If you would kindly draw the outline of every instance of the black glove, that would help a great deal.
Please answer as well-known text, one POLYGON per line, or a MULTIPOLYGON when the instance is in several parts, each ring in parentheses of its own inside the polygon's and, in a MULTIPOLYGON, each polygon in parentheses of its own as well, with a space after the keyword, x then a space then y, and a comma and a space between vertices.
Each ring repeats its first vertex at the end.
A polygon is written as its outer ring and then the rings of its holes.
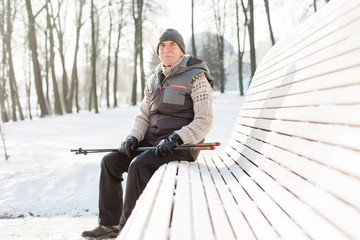
POLYGON ((170 154, 174 153, 172 149, 178 145, 183 143, 183 142, 179 135, 175 133, 172 133, 168 138, 164 139, 162 139, 155 149, 155 156, 160 157, 164 157, 168 154, 170 153, 170 154))
POLYGON ((138 141, 136 137, 131 136, 131 137, 128 138, 123 142, 122 143, 118 150, 120 152, 125 153, 130 159, 132 156, 132 152, 136 150, 138 145, 138 141))

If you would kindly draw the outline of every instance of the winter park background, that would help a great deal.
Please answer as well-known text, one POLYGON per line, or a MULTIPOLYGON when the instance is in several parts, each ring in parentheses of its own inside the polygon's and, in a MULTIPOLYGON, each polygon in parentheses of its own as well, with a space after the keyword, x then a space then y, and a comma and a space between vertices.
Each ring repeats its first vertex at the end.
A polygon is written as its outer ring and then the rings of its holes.
MULTIPOLYGON (((8 162, 0 161, 0 217, 0 239, 51 239, 79 239, 82 231, 96 226, 97 216, 98 184, 102 154, 76 155, 69 150, 81 147, 86 148, 117 148, 120 143, 126 136, 132 124, 133 119, 138 110, 137 106, 125 106, 112 110, 103 110, 97 115, 85 111, 75 115, 69 115, 6 124, 8 150, 10 157, 8 162), (49 231, 51 235, 43 235, 49 231)), ((220 141, 224 146, 232 128, 241 105, 242 97, 238 96, 238 92, 231 92, 225 95, 216 93, 214 97, 214 127, 206 141, 220 141)))
MULTIPOLYGON (((94 1, 100 13, 98 17, 98 33, 99 37, 97 66, 99 114, 87 110, 87 104, 91 102, 90 91, 90 22, 89 17, 90 1, 85 1, 82 33, 78 61, 78 70, 80 89, 80 111, 61 115, 54 114, 54 107, 51 106, 52 115, 40 118, 40 110, 32 71, 31 56, 26 38, 28 30, 23 28, 27 21, 27 15, 24 0, 2 1, 0 5, 0 18, 4 20, 8 10, 7 3, 11 5, 13 14, 16 7, 17 15, 13 17, 12 51, 19 99, 24 111, 25 120, 18 119, 0 123, 3 134, 9 159, 5 160, 4 148, 0 145, 0 240, 23 239, 82 239, 80 235, 83 230, 89 230, 97 225, 97 215, 98 185, 101 159, 104 154, 75 155, 69 149, 86 148, 117 148, 132 126, 134 118, 138 111, 141 93, 138 81, 138 104, 134 106, 130 105, 133 74, 134 24, 131 15, 124 27, 120 46, 119 63, 119 72, 121 80, 118 87, 119 103, 117 108, 106 108, 105 73, 107 58, 109 24, 108 3, 113 1, 94 1), (28 110, 28 98, 31 105, 28 110)), ((224 56, 225 78, 225 92, 220 94, 218 87, 214 93, 214 126, 207 138, 208 142, 219 141, 223 144, 215 150, 204 154, 221 151, 230 135, 244 97, 239 95, 236 28, 235 27, 234 0, 227 3, 224 34, 225 44, 224 56)), ((154 52, 158 36, 165 28, 175 28, 184 36, 187 47, 187 53, 191 53, 191 0, 155 0, 155 12, 149 11, 144 26, 144 42, 145 72, 149 74, 153 63, 159 60, 154 52)), ((295 27, 314 12, 315 4, 319 8, 325 4, 325 0, 306 0, 296 1, 276 0, 270 1, 271 19, 276 42, 293 32, 295 27)), ((215 44, 209 42, 217 33, 214 21, 212 1, 197 0, 195 4, 195 34, 200 55, 210 49, 207 56, 216 56, 215 44)), ((65 42, 63 51, 70 78, 73 60, 75 40, 75 18, 79 1, 61 0, 51 0, 55 11, 63 3, 58 24, 62 21, 65 42)), ((256 59, 257 65, 271 45, 265 10, 263 1, 254 1, 255 21, 256 59)), ((36 19, 37 23, 36 27, 38 42, 40 63, 44 67, 45 49, 50 47, 43 42, 42 26, 46 28, 46 15, 44 10, 36 19)), ((55 72, 60 91, 63 74, 61 64, 58 35, 55 34, 55 72)), ((246 39, 245 44, 243 71, 245 94, 250 80, 250 56, 248 43, 246 39)), ((9 78, 3 59, 1 63, 1 82, 9 78)), ((41 9, 41 1, 32 1, 34 14, 41 9)), ((6 85, 7 106, 10 113, 10 95, 6 85)), ((112 50, 115 49, 116 30, 113 30, 112 50)), ((51 104, 55 102, 55 93, 50 93, 51 104)), ((118 17, 113 4, 114 24, 118 17)), ((127 11, 130 11, 130 1, 126 2, 127 11)), ((1 41, 5 42, 5 35, 3 30, 1 41)), ((110 71, 111 77, 115 72, 111 67, 110 71)), ((245 26, 241 26, 241 38, 245 26)), ((46 78, 44 70, 41 77, 46 78)), ((53 82, 48 85, 53 88, 53 82)))

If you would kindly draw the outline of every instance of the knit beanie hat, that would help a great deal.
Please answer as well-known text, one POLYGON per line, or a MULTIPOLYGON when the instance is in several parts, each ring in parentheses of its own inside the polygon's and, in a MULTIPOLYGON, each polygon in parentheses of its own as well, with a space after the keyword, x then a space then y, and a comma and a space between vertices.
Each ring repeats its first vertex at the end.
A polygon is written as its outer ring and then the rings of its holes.
POLYGON ((166 29, 164 33, 160 36, 157 47, 157 55, 159 55, 159 46, 161 42, 166 41, 172 41, 176 42, 184 54, 185 54, 185 47, 184 40, 180 33, 174 29, 166 29))

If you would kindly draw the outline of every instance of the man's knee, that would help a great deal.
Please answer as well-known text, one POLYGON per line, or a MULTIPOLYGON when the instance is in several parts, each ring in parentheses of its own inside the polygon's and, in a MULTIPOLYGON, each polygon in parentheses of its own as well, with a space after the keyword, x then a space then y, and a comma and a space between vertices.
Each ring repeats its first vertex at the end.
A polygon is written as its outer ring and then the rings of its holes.
POLYGON ((152 173, 158 169, 163 164, 169 162, 164 159, 165 158, 160 158, 155 156, 153 151, 148 151, 141 154, 134 159, 131 163, 129 167, 129 173, 135 171, 139 173, 148 172, 152 173))
POLYGON ((113 164, 113 158, 110 157, 111 154, 106 154, 108 155, 103 156, 101 163, 101 168, 107 168, 113 164))
POLYGON ((142 169, 146 168, 146 165, 144 161, 140 161, 140 160, 136 158, 130 163, 129 168, 129 172, 132 171, 136 170, 137 171, 141 170, 142 169))
POLYGON ((120 169, 126 172, 130 161, 125 155, 118 153, 109 153, 102 158, 101 164, 101 168, 114 169, 120 169))

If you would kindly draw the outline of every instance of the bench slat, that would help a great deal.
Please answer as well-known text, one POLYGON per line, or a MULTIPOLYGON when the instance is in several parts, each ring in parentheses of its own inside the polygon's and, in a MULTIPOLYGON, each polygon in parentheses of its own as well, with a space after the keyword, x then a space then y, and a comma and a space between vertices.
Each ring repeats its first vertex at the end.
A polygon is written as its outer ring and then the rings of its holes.
POLYGON ((249 162, 245 161, 239 161, 239 158, 234 158, 234 155, 230 156, 237 161, 236 162, 241 164, 239 166, 233 165, 233 167, 239 167, 248 174, 249 174, 251 178, 241 178, 243 186, 246 192, 250 195, 252 199, 260 209, 264 215, 270 222, 271 224, 283 238, 288 239, 292 238, 299 239, 308 239, 304 232, 298 226, 287 214, 283 209, 278 206, 276 202, 275 202, 269 197, 268 193, 259 187, 257 178, 261 178, 261 180, 273 181, 267 177, 269 176, 260 173, 256 167, 252 168, 248 172, 249 166, 249 162))
POLYGON ((191 191, 191 195, 193 200, 192 202, 194 229, 194 235, 196 240, 207 239, 214 239, 214 235, 213 228, 208 208, 204 190, 203 183, 200 177, 200 171, 198 167, 197 162, 191 162, 190 165, 190 173, 191 191))
MULTIPOLYGON (((360 211, 348 205, 336 197, 325 190, 324 191, 324 186, 320 186, 313 182, 311 178, 305 178, 309 176, 309 172, 305 170, 307 162, 301 161, 290 156, 285 156, 281 149, 275 148, 266 144, 257 144, 255 139, 252 143, 249 139, 246 143, 252 148, 257 151, 260 147, 264 154, 269 152, 272 153, 270 157, 258 153, 245 146, 240 146, 239 142, 231 141, 229 144, 238 149, 248 158, 252 159, 254 163, 263 162, 263 168, 270 169, 270 163, 273 168, 283 168, 293 174, 294 178, 298 179, 297 184, 287 179, 282 184, 285 186, 297 196, 318 211, 323 216, 331 221, 343 231, 351 235, 355 236, 354 229, 358 229, 360 226, 360 211), (283 161, 277 164, 276 162, 279 155, 282 159, 286 159, 287 163, 283 161), (291 164, 296 166, 288 166, 291 164), (347 222, 351 219, 351 223, 347 222), (268 160, 271 157, 272 160, 268 160)), ((319 176, 325 180, 328 180, 330 186, 332 178, 324 176, 321 170, 317 171, 320 168, 314 168, 312 172, 314 176, 311 176, 313 178, 319 176)), ((271 176, 279 181, 279 175, 271 176)), ((357 193, 355 192, 351 194, 354 197, 357 193)), ((239 157, 240 162, 244 158, 239 157)), ((281 206, 286 206, 286 204, 282 204, 281 206)), ((345 197, 342 194, 341 197, 345 197)))
POLYGON ((174 188, 175 184, 177 169, 177 162, 169 162, 167 168, 167 169, 163 177, 163 180, 157 197, 163 200, 154 202, 153 210, 148 223, 147 230, 144 235, 144 239, 153 239, 155 235, 157 240, 168 239, 170 221, 171 213, 173 205, 174 188))
MULTIPOLYGON (((229 146, 226 151, 236 158, 240 165, 244 167, 249 175, 255 178, 258 184, 281 206, 283 210, 287 212, 291 218, 305 230, 307 234, 316 239, 322 236, 331 236, 335 239, 342 239, 346 238, 346 235, 335 228, 333 224, 330 223, 313 208, 309 207, 309 204, 300 197, 302 196, 295 195, 299 192, 292 193, 293 189, 287 187, 295 187, 294 183, 298 184, 300 191, 303 186, 302 181, 306 186, 307 182, 290 172, 291 178, 286 178, 283 183, 276 178, 276 183, 270 174, 268 179, 264 178, 257 178, 256 172, 263 168, 267 170, 265 174, 269 174, 269 168, 273 166, 270 160, 260 162, 261 155, 255 159, 251 159, 262 167, 259 168, 251 163, 243 156, 229 146)), ((289 174, 284 174, 282 179, 289 174)), ((281 168, 275 168, 275 170, 281 170, 281 168)), ((324 200, 320 198, 322 202, 324 200)))
MULTIPOLYGON (((235 233, 237 239, 255 239, 254 235, 240 208, 234 200, 233 194, 227 185, 218 169, 224 166, 219 166, 214 164, 222 160, 216 155, 204 155, 205 160, 207 165, 214 180, 218 193, 221 198, 224 205, 224 208, 231 224, 232 229, 235 233)), ((227 173, 230 174, 230 172, 227 173)))
MULTIPOLYGON (((342 41, 321 50, 308 56, 297 59, 287 59, 282 63, 284 66, 262 78, 262 84, 253 87, 248 91, 247 95, 250 99, 246 98, 246 101, 251 100, 252 96, 257 93, 265 91, 286 83, 299 81, 303 79, 309 79, 313 77, 319 76, 338 71, 346 70, 353 66, 357 66, 360 64, 357 60, 357 52, 359 49, 359 41, 360 37, 357 35, 352 35, 347 38, 344 38, 342 41), (346 59, 346 61, 342 60, 346 59)), ((360 25, 360 20, 358 20, 356 25, 360 25)))
POLYGON ((291 78, 284 75, 279 76, 275 79, 258 87, 257 91, 250 95, 247 95, 246 102, 250 102, 279 97, 284 96, 284 93, 291 95, 302 93, 311 92, 326 89, 330 89, 338 87, 342 87, 351 85, 358 84, 357 79, 352 77, 355 76, 360 75, 360 64, 352 67, 347 67, 346 69, 340 68, 336 66, 332 67, 332 72, 320 73, 316 71, 317 75, 314 75, 314 73, 303 69, 293 74, 291 78), (340 77, 343 81, 338 81, 340 77))
MULTIPOLYGON (((360 102, 360 84, 356 85, 348 86, 332 89, 321 90, 314 92, 309 92, 298 94, 292 95, 288 95, 285 97, 280 97, 262 100, 261 101, 251 102, 244 103, 244 109, 260 109, 286 107, 309 106, 331 104, 337 105, 344 104, 354 104, 360 102)), ((359 52, 360 55, 360 49, 359 52)), ((288 86, 290 88, 292 87, 288 86)))
POLYGON ((193 227, 194 223, 193 222, 191 204, 194 199, 191 198, 190 186, 189 175, 189 165, 187 162, 183 162, 180 164, 178 164, 178 171, 176 187, 175 192, 174 207, 172 217, 171 226, 170 239, 174 240, 193 239, 193 227))
MULTIPOLYGON (((350 11, 356 6, 356 2, 352 2, 344 6, 340 6, 340 2, 332 2, 332 8, 326 9, 329 5, 325 5, 322 9, 322 11, 318 12, 316 16, 312 16, 308 18, 298 27, 296 32, 295 32, 285 39, 283 39, 281 44, 277 44, 273 46, 263 58, 261 62, 260 67, 261 71, 257 72, 260 79, 266 71, 266 70, 270 70, 282 61, 283 59, 278 60, 279 56, 282 56, 288 53, 295 47, 305 41, 311 36, 315 34, 326 25, 330 25, 329 23, 333 22, 346 14, 350 11)), ((293 54, 295 52, 290 52, 293 54)))
MULTIPOLYGON (((242 125, 270 131, 286 135, 290 135, 296 137, 319 142, 335 145, 341 147, 348 148, 351 150, 355 150, 360 152, 360 143, 353 139, 360 139, 360 127, 353 127, 345 125, 323 124, 316 123, 302 122, 293 121, 271 120, 263 119, 245 118, 239 117, 237 123, 237 127, 242 125)), ((352 166, 358 166, 357 170, 360 170, 360 162, 353 159, 355 165, 352 166)), ((360 171, 355 171, 360 176, 360 171)))
MULTIPOLYGON (((326 165, 320 164, 313 159, 311 152, 306 154, 310 157, 305 157, 307 149, 304 149, 304 145, 300 145, 296 146, 295 137, 291 137, 279 134, 241 126, 244 129, 243 134, 245 135, 243 139, 237 139, 244 144, 251 142, 255 144, 261 151, 263 146, 268 146, 263 143, 268 143, 276 147, 273 151, 279 149, 278 154, 283 154, 278 156, 278 158, 284 160, 280 163, 283 164, 286 160, 290 159, 289 164, 291 163, 294 171, 308 180, 326 189, 330 192, 359 209, 360 209, 360 195, 352 189, 360 189, 360 178, 356 178, 330 168, 326 165), (246 135, 251 131, 252 138, 247 138, 246 135), (297 151, 292 151, 296 149, 297 147, 297 151), (345 188, 342 186, 348 186, 345 188)), ((313 150, 317 152, 317 149, 313 150)))
POLYGON ((148 221, 152 212, 152 207, 156 200, 157 195, 159 191, 160 186, 163 179, 163 175, 168 165, 163 165, 158 169, 154 175, 150 180, 137 202, 135 207, 121 232, 121 235, 117 238, 121 240, 129 239, 130 235, 132 240, 138 240, 142 239, 144 233, 147 226, 148 221), (140 229, 144 231, 134 231, 134 229, 140 229))
POLYGON ((245 190, 242 184, 245 178, 249 178, 234 162, 230 157, 222 152, 219 156, 222 161, 218 165, 221 173, 228 186, 241 209, 252 230, 258 239, 279 239, 278 234, 274 230, 259 208, 245 190), (224 166, 219 165, 223 161, 224 166), (230 174, 227 169, 228 169, 232 172, 230 174))
POLYGON ((208 170, 205 162, 203 157, 198 160, 198 164, 200 169, 202 179, 204 186, 207 201, 210 213, 212 223, 215 233, 215 239, 235 239, 234 232, 230 224, 221 199, 213 182, 213 180, 208 170))
POLYGON ((302 75, 302 71, 298 72, 294 76, 294 81, 280 78, 280 77, 273 81, 263 85, 264 89, 252 95, 247 97, 247 103, 258 101, 262 101, 266 99, 271 99, 284 96, 284 93, 291 95, 317 91, 327 89, 331 89, 339 87, 343 87, 355 84, 358 84, 358 81, 352 77, 360 74, 360 65, 354 67, 348 68, 345 70, 328 73, 323 75, 313 76, 311 78, 307 78, 308 76, 302 75), (268 88, 267 84, 272 84, 274 88, 268 88), (343 79, 342 81, 339 81, 339 77, 343 79))
POLYGON ((356 126, 360 126, 359 120, 360 118, 360 104, 352 105, 333 105, 297 107, 298 108, 285 108, 263 109, 242 109, 240 112, 240 116, 244 117, 255 118, 274 119, 294 121, 310 122, 332 124, 340 124, 356 126))
POLYGON ((289 41, 286 43, 280 44, 269 51, 267 56, 271 56, 271 58, 263 60, 260 65, 252 82, 254 87, 265 82, 268 74, 280 69, 286 68, 289 62, 294 62, 303 57, 302 51, 310 55, 321 49, 328 44, 327 39, 329 39, 330 44, 336 42, 336 37, 348 36, 352 35, 355 28, 351 24, 359 18, 358 13, 360 4, 353 1, 346 6, 342 7, 336 14, 330 14, 322 19, 313 19, 313 26, 309 29, 304 29, 305 31, 297 30, 297 37, 293 41, 289 41), (346 27, 350 25, 352 27, 346 27), (333 37, 335 41, 332 40, 333 37))

